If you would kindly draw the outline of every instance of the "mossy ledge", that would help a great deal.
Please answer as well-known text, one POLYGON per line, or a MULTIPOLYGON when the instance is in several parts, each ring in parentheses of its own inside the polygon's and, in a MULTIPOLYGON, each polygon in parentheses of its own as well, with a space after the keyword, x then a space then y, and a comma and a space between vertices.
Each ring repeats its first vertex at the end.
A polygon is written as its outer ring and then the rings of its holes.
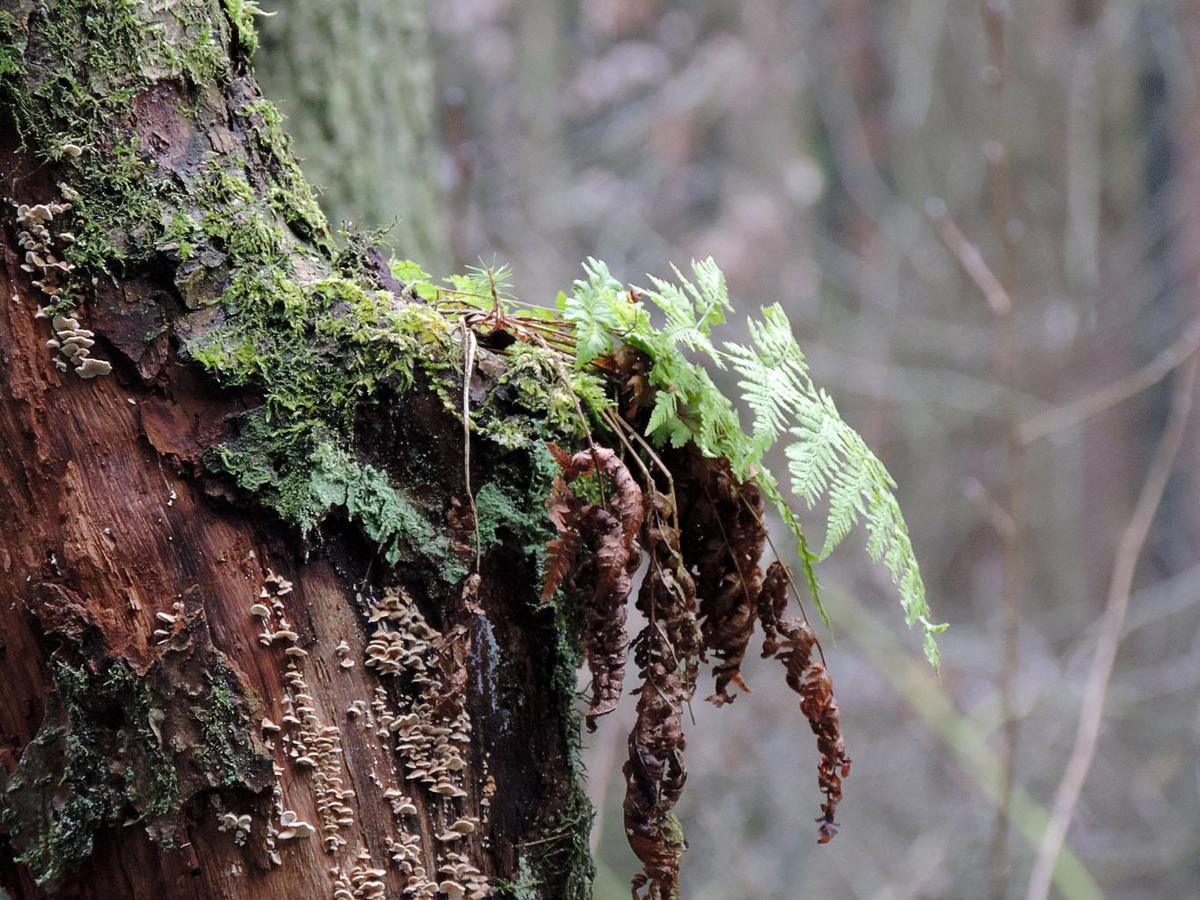
MULTIPOLYGON (((459 326, 420 301, 419 292, 354 243, 342 251, 289 150, 278 112, 258 94, 247 60, 254 47, 253 4, 239 0, 186 0, 164 5, 124 0, 0 0, 0 100, 38 174, 22 187, 55 195, 10 198, 30 204, 54 199, 70 203, 68 262, 74 265, 63 294, 46 302, 47 313, 75 311, 117 365, 113 378, 165 387, 177 362, 196 366, 250 408, 203 457, 207 474, 270 510, 302 539, 313 539, 332 515, 347 516, 388 564, 402 563, 443 585, 427 599, 446 604, 469 569, 469 546, 454 538, 447 511, 424 501, 420 476, 366 452, 363 413, 403 407, 415 396, 433 399, 451 425, 461 410, 463 357, 459 326), (134 314, 104 303, 105 289, 116 280, 143 302, 134 314)), ((146 738, 146 710, 158 702, 143 673, 116 659, 101 666, 62 659, 54 664, 60 705, 26 753, 28 771, 10 783, 4 825, 39 878, 51 880, 90 852, 92 835, 126 808, 113 792, 127 788, 91 774, 109 771, 118 744, 142 754, 154 782, 133 792, 135 811, 148 822, 171 816, 185 799, 179 758, 161 760, 146 738), (70 817, 47 823, 17 799, 42 758, 65 750, 71 762, 56 784, 70 817), (122 725, 84 752, 77 739, 94 726, 96 702, 120 710, 122 725)), ((572 396, 538 347, 481 348, 471 389, 472 415, 483 448, 472 456, 481 473, 495 464, 543 474, 515 492, 500 481, 483 485, 480 532, 490 544, 508 540, 535 567, 545 524, 545 438, 576 449, 583 444, 572 396)), ((572 711, 578 646, 577 615, 550 604, 529 613, 551 637, 555 676, 543 689, 554 694, 570 776, 546 805, 544 822, 529 824, 525 882, 544 896, 582 897, 590 893, 591 861, 586 851, 590 811, 579 785, 578 724, 572 711)), ((244 748, 197 741, 194 761, 243 780, 244 748)), ((225 702, 228 673, 206 669, 212 678, 196 716, 229 716, 238 706, 225 702)), ((244 723, 213 720, 204 734, 245 733, 244 723)), ((579 393, 588 391, 587 375, 571 373, 579 393)))

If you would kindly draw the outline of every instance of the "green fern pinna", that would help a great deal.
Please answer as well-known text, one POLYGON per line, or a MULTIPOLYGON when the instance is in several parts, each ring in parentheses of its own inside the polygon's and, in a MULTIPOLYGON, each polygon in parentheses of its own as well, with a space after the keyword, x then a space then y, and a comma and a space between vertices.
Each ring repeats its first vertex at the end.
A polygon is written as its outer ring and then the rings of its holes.
POLYGON ((564 318, 575 325, 577 365, 582 366, 623 344, 644 352, 652 363, 648 380, 659 389, 646 434, 651 440, 681 446, 693 440, 705 455, 727 459, 740 479, 754 481, 776 508, 797 541, 799 554, 815 603, 825 617, 812 564, 828 556, 861 520, 868 534, 867 551, 874 560, 883 562, 897 587, 907 623, 924 626, 924 651, 935 668, 940 659, 935 636, 948 626, 931 622, 924 585, 905 522, 894 492, 896 483, 860 435, 842 419, 830 394, 815 386, 784 309, 777 304, 762 309, 762 319, 749 321, 750 346, 714 341, 712 333, 732 309, 724 276, 712 258, 692 263, 693 281, 675 269, 676 283, 650 276, 653 288, 629 292, 613 277, 604 263, 590 258, 571 295, 559 294, 559 307, 564 318), (823 498, 829 500, 825 539, 819 555, 810 550, 801 523, 786 500, 776 476, 762 465, 763 457, 783 439, 791 490, 810 507, 823 498), (747 434, 731 401, 719 389, 704 366, 689 358, 688 351, 723 370, 731 367, 740 377, 741 398, 753 413, 753 430, 747 434), (663 312, 666 326, 655 328, 648 308, 639 295, 663 312))
MULTIPOLYGON (((626 288, 602 261, 589 258, 571 293, 558 293, 558 315, 573 326, 574 388, 583 406, 600 416, 609 400, 587 373, 592 364, 623 346, 641 352, 651 362, 647 380, 657 391, 645 435, 653 444, 681 447, 692 441, 705 456, 726 459, 739 480, 754 482, 777 511, 795 539, 806 581, 822 618, 826 618, 813 565, 827 557, 860 522, 865 526, 869 557, 885 565, 896 585, 907 624, 924 627, 924 653, 935 668, 941 663, 936 637, 948 625, 932 623, 925 588, 891 475, 862 438, 840 415, 830 394, 815 385, 784 309, 776 303, 761 310, 761 318, 749 320, 750 346, 713 340, 713 332, 733 310, 723 273, 711 258, 693 262, 691 280, 673 266, 675 282, 650 276, 652 288, 626 288), (825 499, 828 504, 825 538, 819 554, 810 548, 801 522, 786 497, 778 479, 763 463, 764 456, 783 441, 790 490, 810 508, 825 499), (741 397, 753 415, 753 429, 744 430, 736 408, 698 359, 738 374, 741 397), (665 324, 656 325, 650 307, 659 309, 665 324)), ((508 269, 471 269, 467 275, 452 277, 449 291, 434 287, 427 274, 411 262, 394 263, 395 275, 430 299, 449 293, 466 305, 515 304, 506 294, 508 269)), ((525 308, 510 321, 555 318, 547 309, 525 308)))

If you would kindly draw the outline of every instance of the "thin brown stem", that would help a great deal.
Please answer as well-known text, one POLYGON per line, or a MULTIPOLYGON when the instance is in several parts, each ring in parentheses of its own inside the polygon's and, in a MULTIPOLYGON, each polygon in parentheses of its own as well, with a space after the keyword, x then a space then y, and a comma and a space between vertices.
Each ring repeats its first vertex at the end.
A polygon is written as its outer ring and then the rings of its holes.
POLYGON ((475 572, 478 573, 481 559, 481 541, 479 530, 478 514, 471 484, 470 461, 470 388, 474 367, 474 362, 477 344, 474 332, 463 318, 460 322, 463 335, 463 351, 464 355, 463 378, 462 413, 464 452, 464 476, 465 490, 470 506, 474 531, 475 557, 475 572))
POLYGON ((978 287, 994 313, 998 315, 1006 315, 1012 310, 1012 302, 1007 290, 988 265, 978 247, 965 236, 951 217, 944 202, 932 197, 926 204, 926 211, 933 223, 936 231, 966 273, 978 287))

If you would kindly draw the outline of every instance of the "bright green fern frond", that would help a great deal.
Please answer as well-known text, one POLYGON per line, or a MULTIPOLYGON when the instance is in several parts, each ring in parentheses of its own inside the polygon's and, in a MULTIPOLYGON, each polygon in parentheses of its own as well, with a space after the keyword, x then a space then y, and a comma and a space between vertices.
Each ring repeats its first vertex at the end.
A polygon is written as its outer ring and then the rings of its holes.
POLYGON ((755 414, 754 438, 774 442, 786 431, 793 439, 785 448, 793 492, 811 506, 825 496, 829 504, 824 544, 819 559, 824 559, 848 536, 858 522, 865 519, 870 556, 884 563, 898 589, 908 624, 920 621, 930 630, 924 587, 906 526, 893 492, 895 484, 886 469, 854 429, 842 419, 830 395, 812 384, 804 355, 795 340, 785 313, 777 304, 763 310, 763 319, 749 322, 753 348, 726 343, 726 352, 743 380, 739 382, 743 399, 755 414))
POLYGON ((451 275, 447 280, 453 292, 460 301, 483 308, 489 308, 496 299, 503 300, 510 299, 511 281, 511 267, 506 264, 491 266, 483 264, 481 259, 481 266, 468 266, 465 273, 451 275))
POLYGON ((833 482, 829 490, 829 507, 824 544, 818 557, 824 559, 847 537, 862 515, 866 513, 866 495, 873 487, 868 466, 861 460, 851 456, 844 460, 841 468, 835 472, 833 482))
POLYGON ((842 444, 842 430, 840 420, 826 414, 818 417, 798 417, 801 424, 788 432, 798 439, 785 448, 793 492, 804 499, 811 508, 828 489, 831 480, 841 464, 842 444))
POLYGON ((672 270, 678 280, 678 284, 653 276, 649 276, 656 289, 642 291, 666 316, 667 326, 662 333, 665 338, 690 350, 706 353, 720 369, 725 366, 710 338, 712 327, 725 322, 725 314, 732 309, 723 275, 711 258, 691 263, 696 282, 689 281, 674 265, 672 270))
POLYGON ((621 285, 611 274, 606 264, 590 257, 584 267, 586 278, 573 282, 573 293, 570 297, 559 295, 564 319, 575 326, 576 354, 576 364, 582 366, 613 349, 614 336, 621 328, 614 302, 621 289, 621 285))
POLYGON ((931 624, 923 582, 890 474, 858 434, 842 419, 831 396, 815 386, 784 310, 778 304, 763 308, 761 319, 748 322, 749 346, 726 342, 718 350, 711 339, 712 327, 723 322, 731 307, 723 274, 711 259, 692 263, 692 280, 673 267, 676 283, 650 276, 654 289, 641 292, 665 315, 665 327, 654 327, 647 307, 615 280, 605 264, 590 258, 570 297, 559 296, 563 317, 574 324, 578 365, 583 365, 623 344, 643 352, 650 361, 649 382, 657 391, 645 432, 652 442, 679 447, 692 442, 707 456, 727 459, 738 478, 755 481, 795 538, 805 580, 824 619, 814 564, 829 555, 860 522, 866 526, 868 555, 885 566, 897 588, 908 625, 919 623, 925 628, 925 654, 936 667, 939 657, 934 636, 946 626, 931 624), (802 524, 783 496, 775 476, 760 464, 766 454, 786 434, 785 452, 792 491, 811 507, 824 499, 829 505, 823 548, 819 556, 810 550, 802 524), (687 351, 706 354, 721 369, 727 362, 739 376, 738 387, 753 416, 752 436, 745 434, 733 405, 713 382, 708 370, 687 355, 687 351))

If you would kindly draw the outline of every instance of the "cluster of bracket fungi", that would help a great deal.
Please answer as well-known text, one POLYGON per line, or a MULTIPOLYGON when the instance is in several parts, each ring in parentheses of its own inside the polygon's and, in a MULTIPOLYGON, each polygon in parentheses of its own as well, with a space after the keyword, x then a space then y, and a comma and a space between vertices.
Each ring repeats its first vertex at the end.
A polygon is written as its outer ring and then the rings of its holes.
MULTIPOLYGON (((351 862, 332 866, 333 900, 369 900, 386 896, 387 865, 395 867, 404 878, 403 897, 421 900, 449 897, 482 900, 493 895, 489 878, 474 864, 464 843, 486 824, 456 808, 468 796, 463 777, 472 724, 461 702, 465 670, 462 629, 444 634, 430 627, 403 588, 389 588, 378 598, 358 598, 372 634, 364 653, 364 664, 382 680, 396 683, 394 692, 379 684, 370 703, 356 699, 346 711, 348 719, 373 733, 396 763, 387 779, 372 771, 370 780, 393 815, 397 833, 383 836, 388 856, 380 865, 365 847, 350 847, 346 832, 354 823, 355 792, 344 787, 340 727, 320 720, 305 674, 309 654, 304 639, 290 620, 286 601, 294 586, 269 569, 258 596, 247 611, 259 624, 259 642, 270 650, 282 650, 283 695, 279 701, 279 723, 265 717, 260 726, 267 748, 276 753, 273 814, 265 829, 265 849, 273 865, 284 865, 280 843, 320 836, 326 853, 351 862), (284 765, 292 766, 297 781, 307 780, 319 818, 314 825, 284 803, 284 765), (432 849, 423 845, 413 790, 424 790, 423 808, 434 827, 432 849)), ((247 814, 220 810, 218 830, 232 835, 235 845, 244 845, 251 832, 252 818, 247 814)), ((333 651, 340 670, 354 667, 349 643, 342 639, 333 651)), ((485 783, 478 808, 486 812, 490 794, 485 783)))
POLYGON ((53 336, 47 340, 47 348, 58 352, 54 362, 56 368, 64 373, 71 369, 81 378, 87 380, 110 373, 113 369, 109 362, 91 356, 91 349, 94 345, 94 332, 82 327, 72 313, 67 294, 66 278, 75 268, 72 263, 58 256, 63 252, 57 245, 68 246, 76 240, 71 232, 61 231, 56 235, 49 229, 55 218, 71 209, 70 203, 52 202, 32 205, 16 204, 17 241, 24 254, 21 269, 36 276, 31 283, 48 298, 48 306, 38 309, 37 318, 51 318, 53 336))

